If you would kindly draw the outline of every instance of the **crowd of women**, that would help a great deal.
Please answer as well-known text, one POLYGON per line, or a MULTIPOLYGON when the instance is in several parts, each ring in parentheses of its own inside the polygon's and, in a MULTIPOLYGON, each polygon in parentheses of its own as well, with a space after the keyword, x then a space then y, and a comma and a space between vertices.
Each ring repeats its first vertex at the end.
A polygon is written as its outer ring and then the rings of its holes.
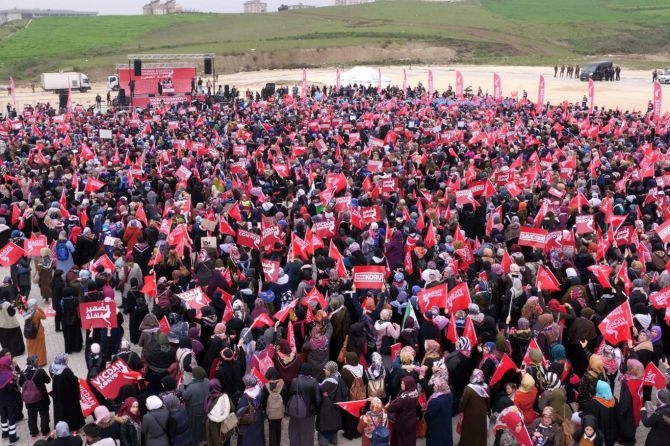
POLYGON ((589 109, 586 104, 534 105, 524 97, 496 100, 481 91, 460 97, 453 91, 432 92, 417 88, 313 88, 304 99, 278 93, 267 101, 238 99, 231 103, 182 104, 131 111, 75 108, 62 114, 42 103, 11 114, 1 123, 0 262, 12 270, 0 287, 0 423, 2 437, 17 445, 16 424, 26 411, 34 444, 152 446, 185 445, 279 445, 285 428, 291 446, 336 445, 339 436, 373 446, 409 446, 423 436, 427 445, 527 445, 592 445, 635 444, 641 424, 649 428, 645 445, 661 444, 670 429, 670 392, 645 372, 666 370, 670 337, 664 294, 670 283, 665 222, 670 213, 665 191, 670 186, 667 119, 648 112, 589 109), (91 302, 118 303, 115 328, 83 329, 79 307, 91 302), (111 396, 95 385, 112 362, 123 359, 132 379, 111 396), (44 322, 52 314, 66 351, 47 355, 44 322), (381 267, 384 278, 374 285, 355 278, 358 267, 381 267), (69 356, 83 351, 88 375, 76 377, 69 365, 69 356), (97 400, 88 424, 80 402, 84 390, 97 400), (15 358, 25 355, 26 367, 20 368, 15 358))

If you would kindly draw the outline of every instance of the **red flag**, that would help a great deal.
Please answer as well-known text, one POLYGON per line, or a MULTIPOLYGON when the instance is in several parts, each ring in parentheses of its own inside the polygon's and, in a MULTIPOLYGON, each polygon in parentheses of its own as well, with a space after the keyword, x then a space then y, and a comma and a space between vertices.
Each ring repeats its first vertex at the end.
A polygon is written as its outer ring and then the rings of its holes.
POLYGON ((292 351, 297 351, 297 348, 295 339, 295 335, 293 326, 292 321, 289 320, 287 330, 286 340, 287 342, 291 347, 292 351))
POLYGON ((262 313, 255 319, 254 320, 250 326, 250 329, 257 328, 261 328, 266 325, 270 327, 274 325, 274 322, 267 313, 262 313))
POLYGON ((507 274, 510 272, 511 265, 512 263, 511 258, 508 253, 506 248, 505 250, 504 248, 503 255, 503 256, 501 260, 501 266, 502 268, 504 273, 507 274))
POLYGON ((11 225, 16 226, 20 218, 21 213, 18 207, 17 203, 13 203, 12 206, 11 225))
POLYGON ((594 80, 589 78, 588 83, 589 106, 589 114, 593 113, 594 106, 595 90, 594 80))
POLYGON ((659 389, 665 388, 667 384, 667 380, 663 373, 650 361, 645 369, 643 383, 646 386, 650 386, 659 389))
POLYGON ((144 277, 144 281, 142 289, 140 291, 150 296, 156 296, 157 294, 156 282, 156 278, 155 274, 151 274, 144 277))
POLYGON ((315 302, 319 304, 321 308, 325 310, 327 308, 327 304, 326 300, 322 294, 318 290, 316 287, 313 287, 311 291, 302 299, 302 305, 308 306, 311 302, 315 302))
POLYGON ((240 213, 239 203, 236 201, 228 210, 228 215, 232 218, 233 218, 238 222, 242 220, 241 211, 240 213))
POLYGON ((649 297, 649 300, 652 305, 658 309, 669 308, 670 306, 670 286, 664 288, 657 292, 651 293, 649 297))
POLYGON ((540 351, 542 355, 542 364, 547 367, 550 363, 547 361, 542 353, 541 349, 535 338, 531 338, 531 339, 527 347, 527 349, 522 361, 522 364, 529 366, 532 362, 530 358, 530 350, 533 349, 540 351))
POLYGON ((223 322, 227 323, 227 322, 231 320, 233 316, 232 306, 231 305, 227 305, 224 311, 223 317, 222 318, 223 322))
POLYGON ((455 344, 457 342, 458 336, 456 328, 456 318, 453 313, 451 313, 448 326, 447 329, 447 339, 451 341, 451 342, 455 344))
POLYGON ((436 244, 435 233, 433 226, 432 220, 430 220, 428 227, 426 236, 424 242, 425 246, 429 249, 430 249, 436 244))
POLYGON ((168 334, 170 329, 170 325, 166 315, 164 315, 160 321, 159 324, 159 328, 162 333, 168 334))
POLYGON ((148 220, 146 216, 145 212, 143 208, 143 204, 141 203, 140 203, 136 211, 136 219, 142 222, 146 226, 148 226, 148 220))
POLYGON ((471 300, 469 289, 465 282, 461 282, 453 288, 448 292, 445 304, 446 311, 455 312, 459 310, 465 310, 470 306, 471 300))
POLYGON ((7 267, 13 265, 18 262, 21 257, 25 255, 25 251, 19 246, 12 242, 8 242, 0 251, 0 265, 7 267))
POLYGON ((431 307, 445 308, 447 296, 447 284, 441 284, 418 292, 417 301, 419 305, 419 310, 424 313, 431 309, 431 307))
POLYGON ((624 286, 625 294, 628 295, 633 286, 632 282, 628 276, 627 271, 628 268, 627 261, 624 260, 619 269, 617 275, 617 279, 621 281, 624 286))
POLYGON ((347 271, 343 261, 343 257, 342 255, 334 244, 331 239, 329 249, 329 257, 335 259, 336 263, 336 267, 337 273, 339 277, 343 277, 347 276, 347 271))
POLYGON ((541 265, 539 265, 536 282, 536 287, 542 290, 551 291, 560 291, 560 286, 558 281, 550 270, 541 265))
POLYGON ((611 284, 609 282, 609 277, 611 273, 611 269, 609 266, 602 264, 598 265, 593 265, 586 268, 592 272, 597 279, 600 284, 603 288, 611 288, 611 284))
POLYGON ((505 373, 511 370, 517 371, 517 368, 512 359, 505 353, 504 353, 501 360, 492 377, 490 382, 490 386, 494 385, 501 380, 505 373))
POLYGON ((86 182, 85 189, 84 187, 84 192, 96 192, 105 186, 105 183, 95 178, 89 177, 86 182))
POLYGON ((219 232, 222 234, 226 234, 234 236, 236 235, 236 231, 234 230, 223 216, 220 216, 219 221, 219 232))
POLYGON ((658 125, 661 115, 662 93, 662 88, 659 82, 655 81, 654 83, 653 102, 654 117, 653 119, 655 124, 658 125))
POLYGON ((474 330, 474 325, 469 315, 466 320, 463 336, 467 338, 470 342, 471 350, 476 344, 477 346, 478 341, 475 329, 474 330))
POLYGON ((361 413, 361 409, 366 406, 368 400, 358 400, 354 401, 350 401, 340 402, 334 403, 344 410, 349 413, 356 418, 360 417, 361 413))
POLYGON ((612 345, 617 345, 618 343, 632 339, 630 329, 633 324, 631 311, 628 301, 625 301, 606 316, 598 326, 598 327, 606 342, 612 345))
POLYGON ((545 80, 543 75, 540 75, 539 84, 538 94, 537 109, 537 113, 540 114, 542 113, 545 93, 545 80))
POLYGON ((497 101, 501 101, 502 99, 502 93, 501 78, 499 74, 498 73, 494 73, 493 82, 494 83, 493 92, 494 100, 497 101))
POLYGON ((257 380, 264 385, 268 382, 268 381, 265 376, 261 373, 260 372, 257 368, 253 367, 252 369, 252 373, 254 377, 256 377, 257 380))

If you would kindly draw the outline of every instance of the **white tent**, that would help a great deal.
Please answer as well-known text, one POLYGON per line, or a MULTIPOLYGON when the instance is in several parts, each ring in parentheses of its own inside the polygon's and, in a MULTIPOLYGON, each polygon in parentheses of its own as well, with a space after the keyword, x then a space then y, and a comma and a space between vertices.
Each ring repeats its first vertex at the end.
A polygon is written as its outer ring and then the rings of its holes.
MULTIPOLYGON (((369 67, 357 66, 345 72, 341 73, 340 81, 342 86, 357 84, 377 86, 379 81, 379 74, 378 69, 374 69, 369 67)), ((382 74, 382 86, 385 87, 392 84, 391 80, 382 74)))

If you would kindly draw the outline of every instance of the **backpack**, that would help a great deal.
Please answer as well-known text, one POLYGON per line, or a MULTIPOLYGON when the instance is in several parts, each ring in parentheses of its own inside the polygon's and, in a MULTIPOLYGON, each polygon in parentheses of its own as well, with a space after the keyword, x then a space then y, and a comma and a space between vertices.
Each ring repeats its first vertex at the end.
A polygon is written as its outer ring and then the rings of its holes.
POLYGON ((361 377, 354 377, 354 379, 349 390, 351 400, 363 400, 367 398, 366 387, 361 377))
POLYGON ((64 261, 68 260, 69 256, 69 251, 66 242, 59 242, 56 247, 56 256, 58 261, 64 261))
POLYGON ((376 379, 372 377, 370 373, 366 369, 367 383, 367 391, 368 397, 385 398, 386 394, 385 383, 386 372, 385 371, 376 379))
POLYGON ((37 385, 33 381, 34 377, 37 372, 35 371, 30 379, 26 379, 23 385, 21 393, 21 397, 24 403, 29 404, 37 403, 42 400, 43 396, 37 385))
POLYGON ((256 422, 258 417, 258 413, 253 401, 247 398, 248 402, 247 406, 242 408, 238 408, 237 414, 238 420, 238 425, 250 425, 256 422))
POLYGON ((32 317, 25 319, 24 325, 24 329, 23 333, 25 338, 31 340, 36 338, 38 330, 34 322, 32 317))
POLYGON ((291 395, 288 401, 286 408, 286 413, 291 417, 302 419, 308 417, 308 410, 305 401, 303 397, 300 393, 296 392, 291 395))
POLYGON ((266 406, 266 415, 269 420, 280 420, 284 418, 285 407, 280 392, 276 390, 271 390, 269 386, 266 383, 266 387, 269 393, 266 406))
POLYGON ((390 446, 390 432, 388 428, 382 424, 376 425, 372 416, 371 418, 374 428, 371 437, 371 446, 390 446))

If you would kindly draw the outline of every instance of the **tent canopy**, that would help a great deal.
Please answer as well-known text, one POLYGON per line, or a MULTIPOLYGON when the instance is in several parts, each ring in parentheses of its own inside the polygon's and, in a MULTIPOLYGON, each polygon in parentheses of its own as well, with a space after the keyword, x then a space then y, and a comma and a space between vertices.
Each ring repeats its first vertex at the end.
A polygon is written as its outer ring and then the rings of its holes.
MULTIPOLYGON (((377 87, 379 80, 379 74, 378 69, 374 69, 369 67, 357 66, 347 71, 342 73, 340 79, 342 85, 355 84, 372 85, 377 87)), ((390 79, 382 75, 382 86, 388 86, 392 83, 390 79)))

